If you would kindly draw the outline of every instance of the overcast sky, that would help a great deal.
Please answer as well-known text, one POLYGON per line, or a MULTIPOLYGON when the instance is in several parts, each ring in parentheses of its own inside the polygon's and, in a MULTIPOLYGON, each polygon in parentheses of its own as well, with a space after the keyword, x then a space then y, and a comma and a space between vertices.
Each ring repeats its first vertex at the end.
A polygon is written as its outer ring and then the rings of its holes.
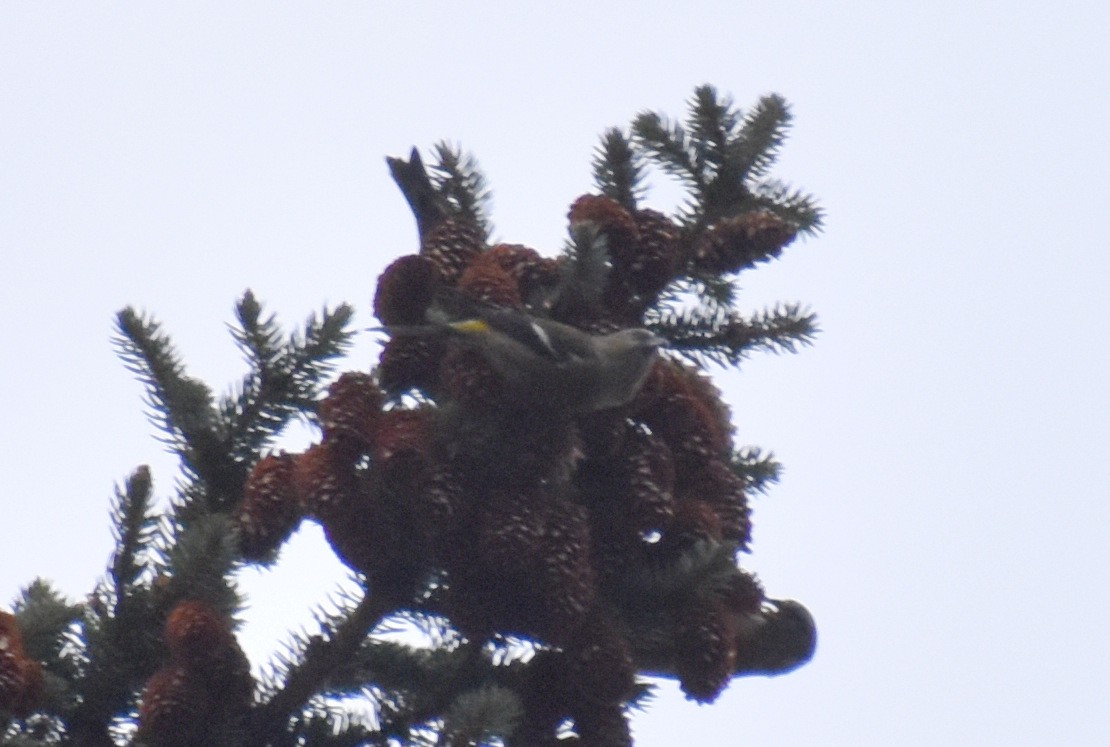
MULTIPOLYGON (((176 470, 145 418, 141 389, 115 357, 109 342, 114 311, 129 303, 153 312, 171 333, 192 372, 222 392, 244 372, 226 329, 235 299, 248 287, 290 326, 327 303, 352 302, 366 327, 375 278, 392 258, 416 249, 415 227, 382 159, 451 138, 477 155, 494 188, 497 237, 554 254, 564 238, 566 207, 591 186, 589 160, 601 131, 649 108, 680 116, 695 85, 709 81, 746 106, 772 91, 792 101, 796 124, 773 174, 818 195, 828 214, 824 235, 794 244, 777 264, 741 278, 745 306, 802 300, 819 312, 823 334, 798 356, 759 356, 719 378, 734 409, 738 440, 774 450, 787 467, 783 482, 755 504, 754 554, 745 559, 773 596, 801 599, 817 616, 821 641, 814 661, 784 678, 738 680, 712 707, 695 707, 668 683, 649 713, 633 720, 638 745, 1110 745, 1110 567, 1108 253, 1105 236, 1110 160, 1110 12, 1102 2, 747 3, 560 3, 556 12, 503 3, 412 3, 403 11, 378 3, 3 3, 0 7, 0 356, 0 460, 5 518, 0 524, 0 607, 38 574, 80 598, 102 572, 112 547, 107 510, 113 487, 138 464, 151 463, 160 497, 171 494, 176 470)), ((256 664, 344 575, 315 530, 292 543, 284 569, 247 580, 254 604, 242 640, 256 664)), ((375 352, 366 334, 344 367, 366 369, 375 352)), ((648 204, 672 208, 674 190, 659 176, 648 204)))

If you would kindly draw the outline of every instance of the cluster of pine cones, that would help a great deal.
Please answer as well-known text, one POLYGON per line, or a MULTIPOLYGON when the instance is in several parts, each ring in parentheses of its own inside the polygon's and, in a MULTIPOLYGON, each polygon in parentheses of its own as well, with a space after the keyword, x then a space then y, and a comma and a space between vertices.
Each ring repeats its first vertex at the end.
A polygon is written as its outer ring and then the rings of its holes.
MULTIPOLYGON (((812 623, 800 604, 768 600, 755 578, 735 565, 735 554, 748 546, 751 528, 744 479, 729 462, 734 450, 729 410, 708 378, 690 365, 661 355, 635 400, 626 406, 573 418, 535 417, 501 398, 497 373, 474 350, 457 347, 445 336, 404 335, 387 340, 374 372, 348 372, 338 378, 318 407, 322 440, 301 454, 274 454, 254 465, 236 520, 245 556, 260 559, 271 556, 305 516, 319 522, 339 558, 366 578, 371 592, 401 609, 418 604, 445 616, 471 642, 512 635, 532 640, 541 648, 519 683, 528 734, 514 734, 513 744, 546 744, 569 717, 584 744, 628 744, 623 706, 631 696, 638 671, 674 676, 691 699, 712 701, 736 673, 782 671, 803 662, 812 651, 812 623)), ((789 224, 761 210, 723 220, 691 241, 666 215, 650 210, 629 211, 608 197, 588 195, 575 200, 569 215, 572 231, 585 227, 604 237, 610 267, 595 302, 571 306, 550 301, 570 276, 567 258, 553 260, 521 245, 486 246, 481 230, 461 218, 448 218, 424 234, 420 253, 396 259, 379 278, 373 310, 386 327, 423 324, 426 310, 447 289, 485 304, 542 313, 597 333, 639 325, 669 282, 692 271, 725 274, 775 254, 795 236, 789 224)))

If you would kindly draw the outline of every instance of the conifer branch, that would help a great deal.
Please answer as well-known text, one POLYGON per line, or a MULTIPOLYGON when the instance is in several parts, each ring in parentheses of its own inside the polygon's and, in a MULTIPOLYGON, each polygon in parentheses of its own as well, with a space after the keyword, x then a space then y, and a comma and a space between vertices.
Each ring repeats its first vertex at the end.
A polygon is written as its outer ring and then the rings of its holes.
POLYGON ((697 162, 702 173, 712 173, 718 176, 728 159, 728 148, 737 124, 738 116, 734 109, 732 100, 727 96, 719 99, 717 91, 712 86, 704 85, 697 88, 690 103, 690 112, 687 123, 697 156, 697 162))
POLYGON ((354 314, 353 307, 345 303, 330 311, 325 308, 318 319, 315 314, 310 315, 304 326, 304 331, 290 337, 291 357, 289 369, 294 380, 299 383, 304 397, 314 399, 318 393, 308 385, 317 385, 320 379, 335 370, 337 357, 343 354, 349 346, 354 333, 348 328, 354 314))
POLYGON ((135 470, 126 482, 124 491, 117 489, 111 512, 113 534, 116 547, 109 570, 116 599, 122 599, 143 570, 137 559, 152 535, 152 519, 149 513, 151 504, 152 484, 149 467, 144 465, 135 470))
POLYGON ((687 135, 682 126, 655 112, 641 112, 632 123, 633 142, 659 164, 662 169, 687 185, 701 191, 705 187, 704 172, 698 167, 696 157, 687 135))
POLYGON ((146 388, 146 401, 151 421, 165 432, 167 442, 182 459, 184 466, 198 475, 204 476, 206 463, 219 460, 220 454, 211 392, 203 382, 187 376, 176 350, 157 322, 128 307, 117 314, 117 335, 113 340, 127 368, 143 382, 146 388))
POLYGON ((751 197, 751 207, 769 209, 777 215, 797 227, 799 233, 814 235, 821 231, 824 216, 824 212, 817 204, 813 197, 778 180, 766 180, 755 185, 751 197))
POLYGON ((473 223, 482 233, 483 238, 489 237, 490 229, 489 208, 492 201, 492 193, 475 157, 469 153, 464 153, 460 146, 442 141, 434 145, 436 159, 431 176, 432 186, 443 201, 451 207, 453 215, 459 216, 473 223))
POLYGON ((786 137, 792 118, 787 101, 781 95, 773 94, 762 97, 755 107, 745 116, 736 136, 728 145, 728 159, 735 164, 741 179, 756 179, 764 175, 777 158, 779 150, 786 137))
MULTIPOLYGON (((416 388, 435 378, 436 400, 417 410, 383 402, 382 377, 354 371, 320 399, 322 388, 351 339, 352 307, 326 308, 288 335, 248 290, 236 305, 232 336, 249 367, 236 388, 221 398, 190 375, 157 321, 129 307, 117 314, 115 345, 143 385, 148 414, 183 465, 168 512, 153 512, 150 472, 140 467, 116 490, 111 511, 115 546, 105 575, 81 606, 70 604, 42 581, 30 585, 3 624, 15 626, 0 695, 0 742, 108 747, 127 738, 255 747, 481 744, 500 739, 510 745, 552 744, 571 723, 582 744, 631 744, 625 713, 649 697, 636 675, 651 671, 678 679, 687 696, 708 703, 738 674, 786 672, 813 654, 813 620, 801 604, 772 600, 736 560, 750 536, 748 493, 766 491, 782 470, 772 454, 734 445, 728 407, 702 373, 672 362, 652 370, 636 407, 589 422, 526 423, 480 359, 427 345, 392 346, 377 368, 416 388), (241 602, 234 578, 237 566, 277 552, 305 511, 321 522, 337 556, 360 576, 389 587, 395 572, 424 574, 404 588, 407 608, 360 587, 317 616, 319 633, 295 635, 258 688, 233 634, 241 602), (303 453, 259 461, 294 417, 321 425, 322 438, 303 453), (388 635, 401 628, 424 633, 420 645, 403 645, 388 635), (413 495, 422 510, 404 511, 387 498, 413 495), (460 411, 468 417, 467 428, 443 427, 460 411)), ((789 303, 749 315, 737 312, 735 274, 777 255, 800 232, 817 233, 824 215, 812 197, 767 176, 790 125, 790 111, 781 96, 766 96, 746 115, 709 85, 697 88, 681 121, 644 111, 628 130, 608 129, 593 155, 594 180, 601 193, 576 200, 565 257, 554 263, 512 244, 484 258, 474 225, 488 235, 490 191, 475 159, 448 142, 437 143, 427 169, 418 152, 387 162, 421 230, 423 255, 394 263, 379 285, 375 309, 423 294, 430 297, 473 290, 527 298, 527 310, 591 330, 641 323, 666 338, 673 353, 698 363, 736 364, 752 350, 793 351, 818 331, 813 313, 789 303), (638 209, 647 164, 677 177, 687 194, 678 218, 638 209), (476 285, 442 292, 424 282, 438 271, 476 285), (591 201, 607 206, 610 224, 574 212, 591 201)))
POLYGON ((301 661, 287 671, 283 685, 267 702, 256 708, 252 721, 251 736, 246 747, 264 747, 271 735, 284 732, 289 721, 320 688, 335 669, 357 651, 371 628, 388 612, 388 606, 368 592, 345 619, 332 629, 326 639, 318 637, 309 644, 301 661))
POLYGON ((371 729, 361 724, 352 722, 345 714, 323 714, 313 713, 298 720, 288 734, 282 735, 272 741, 268 747, 294 747, 298 745, 312 745, 316 747, 384 747, 390 742, 380 731, 371 729))
POLYGON ((817 332, 816 315, 795 304, 784 304, 754 314, 747 318, 737 313, 716 308, 706 312, 699 310, 665 312, 650 328, 666 338, 670 349, 699 365, 709 361, 722 365, 736 365, 752 350, 761 349, 773 352, 795 352, 798 344, 810 345, 817 332))
POLYGON ((13 605, 13 611, 19 622, 25 649, 29 655, 38 660, 48 662, 57 661, 63 670, 58 673, 70 677, 75 673, 65 666, 67 660, 60 658, 67 641, 66 633, 72 624, 81 618, 82 605, 70 603, 45 580, 36 579, 23 589, 13 605))
POLYGON ((769 490, 770 486, 779 482, 783 466, 774 457, 774 452, 769 452, 764 455, 759 447, 749 446, 738 449, 730 456, 729 467, 745 481, 745 491, 764 494, 769 490))
POLYGON ((70 744, 94 747, 109 747, 114 744, 110 734, 110 726, 115 715, 126 711, 133 693, 153 671, 162 654, 161 621, 147 593, 136 593, 128 596, 111 606, 95 602, 86 608, 78 632, 70 638, 77 652, 78 671, 72 682, 73 692, 69 706, 62 714, 70 744))
POLYGON ((594 223, 585 223, 572 229, 571 236, 564 249, 564 261, 558 284, 553 292, 550 311, 553 319, 572 320, 597 308, 604 290, 610 269, 609 254, 607 239, 594 223))
POLYGON ((603 134, 601 143, 595 150, 593 161, 594 180, 600 193, 617 201, 628 211, 634 212, 644 194, 643 182, 644 178, 642 158, 619 128, 610 128, 603 134))
POLYGON ((287 345, 273 316, 260 320, 260 307, 249 290, 237 307, 240 327, 231 329, 235 340, 252 365, 252 370, 244 379, 237 394, 225 397, 221 405, 221 414, 230 449, 239 464, 252 464, 292 418, 312 411, 320 392, 322 379, 334 370, 336 358, 345 352, 353 335, 348 326, 353 314, 353 308, 343 303, 332 311, 324 309, 320 318, 310 315, 302 334, 291 335, 287 345))
POLYGON ((231 618, 241 608, 241 599, 231 579, 231 574, 239 555, 230 519, 223 513, 213 513, 194 518, 179 529, 167 554, 168 587, 165 591, 165 599, 176 600, 189 599, 206 601, 231 618))
POLYGON ((471 745, 489 744, 493 738, 510 736, 524 716, 523 707, 518 695, 510 689, 499 685, 486 684, 463 692, 449 704, 444 713, 442 734, 447 744, 471 745))

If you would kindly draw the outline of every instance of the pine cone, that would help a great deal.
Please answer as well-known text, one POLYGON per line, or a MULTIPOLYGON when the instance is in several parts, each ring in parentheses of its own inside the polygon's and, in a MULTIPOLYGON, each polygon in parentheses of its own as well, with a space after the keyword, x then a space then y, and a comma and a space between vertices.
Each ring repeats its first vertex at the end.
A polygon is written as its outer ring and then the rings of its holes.
POLYGON ((481 352, 469 347, 455 346, 450 348, 441 361, 439 374, 445 393, 453 400, 469 408, 487 410, 497 407, 505 393, 503 381, 481 352))
POLYGON ((683 691, 690 698, 702 703, 712 702, 724 689, 733 675, 736 662, 736 643, 737 629, 735 616, 725 608, 721 602, 714 599, 696 599, 683 610, 674 632, 676 655, 675 668, 683 691))
POLYGON ((340 448, 357 456, 367 452, 375 426, 384 402, 384 394, 374 382, 370 375, 362 372, 349 371, 344 373, 329 386, 327 395, 319 404, 319 418, 325 441, 331 442, 340 448))
POLYGON ((139 710, 139 737, 142 743, 157 747, 188 747, 202 743, 203 736, 207 726, 209 696, 206 685, 198 675, 182 665, 174 664, 157 671, 148 679, 142 695, 139 710))
POLYGON ((793 241, 797 234, 796 228, 768 210, 759 210, 720 220, 705 233, 694 247, 693 265, 700 270, 718 275, 738 272, 779 256, 784 248, 793 241))
POLYGON ((378 278, 373 307, 375 315, 386 326, 417 325, 424 323, 425 314, 435 297, 441 282, 440 275, 435 262, 427 256, 417 255, 405 255, 390 264, 378 278))
POLYGON ((572 204, 568 214, 568 218, 572 229, 587 223, 593 223, 599 232, 605 236, 610 257, 615 265, 619 262, 626 266, 635 256, 639 240, 639 233, 635 221, 630 213, 616 201, 608 197, 587 194, 579 197, 572 204))
POLYGON ((661 440, 643 430, 637 430, 630 433, 626 442, 619 468, 623 478, 622 500, 629 520, 631 532, 638 534, 666 529, 674 515, 674 495, 675 469, 671 449, 661 440))
POLYGON ((469 501, 470 492, 461 472, 455 465, 440 462, 434 465, 428 471, 428 475, 421 488, 412 495, 413 505, 412 517, 417 527, 434 549, 452 532, 459 528, 469 501))
POLYGON ((302 506, 296 484, 296 469, 297 459, 292 455, 281 453, 262 458, 252 469, 245 486, 244 497, 235 511, 233 518, 237 529, 241 550, 247 559, 259 561, 266 558, 285 542, 298 524, 302 516, 302 506))
POLYGON ((40 703, 43 696, 44 679, 42 668, 39 662, 28 657, 23 647, 22 637, 16 616, 6 612, 0 612, 0 712, 7 711, 19 717, 28 716, 40 703))
POLYGON ((721 538, 736 543, 742 549, 747 549, 751 539, 751 511, 742 479, 720 459, 712 459, 698 470, 687 473, 679 489, 680 501, 686 496, 696 496, 714 511, 718 520, 721 538))
POLYGON ((428 335, 422 336, 395 336, 386 342, 381 353, 377 373, 380 385, 390 396, 397 397, 413 389, 419 390, 429 396, 434 397, 439 388, 440 376, 440 365, 447 349, 446 340, 441 336, 428 335))
POLYGON ((559 282, 559 269, 557 260, 543 257, 534 249, 522 245, 510 244, 499 244, 489 249, 483 256, 483 260, 495 262, 517 282, 521 297, 527 302, 534 302, 545 289, 553 288, 559 282))
POLYGON ((594 706, 577 709, 573 712, 575 730, 579 736, 580 744, 592 747, 632 747, 632 739, 628 723, 621 704, 599 704, 594 706))
POLYGON ((409 409, 396 408, 383 413, 377 422, 377 427, 373 435, 372 452, 374 468, 391 489, 406 493, 417 488, 427 469, 431 445, 432 412, 429 408, 409 409))
POLYGON ((304 512, 323 521, 334 515, 343 513, 346 507, 354 501, 358 491, 354 465, 348 457, 327 443, 321 443, 312 446, 303 453, 296 456, 295 481, 304 512))
POLYGON ((468 297, 484 304, 506 308, 523 309, 523 302, 518 281, 497 262, 498 257, 487 252, 478 256, 466 267, 458 281, 458 289, 468 297))
POLYGON ((596 611, 589 615, 567 643, 565 650, 569 679, 575 684, 571 694, 575 711, 584 704, 603 704, 620 705, 631 695, 635 684, 635 668, 630 647, 613 622, 606 614, 596 611))
POLYGON ((211 605, 205 602, 196 600, 185 600, 178 603, 167 617, 164 628, 165 643, 175 661, 190 667, 199 669, 220 651, 236 645, 230 626, 230 621, 211 605))
POLYGON ((484 238, 481 230, 471 222, 461 218, 448 218, 443 221, 428 234, 423 243, 420 254, 426 257, 436 266, 443 282, 449 285, 455 284, 471 261, 480 254, 484 245, 484 238))

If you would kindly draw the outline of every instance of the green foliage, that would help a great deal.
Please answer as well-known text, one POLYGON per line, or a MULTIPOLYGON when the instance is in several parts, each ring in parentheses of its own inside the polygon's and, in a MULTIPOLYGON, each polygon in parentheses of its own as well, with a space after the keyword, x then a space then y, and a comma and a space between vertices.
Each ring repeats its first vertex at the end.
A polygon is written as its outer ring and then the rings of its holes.
POLYGON ((68 601, 45 579, 36 579, 23 589, 19 597, 13 604, 13 611, 19 623, 25 649, 30 656, 41 661, 58 661, 64 644, 64 636, 70 628, 81 617, 81 606, 68 601))
POLYGON ((779 481, 783 467, 774 457, 773 452, 768 452, 765 456, 758 447, 749 446, 737 450, 731 455, 729 465, 735 473, 744 479, 746 491, 757 493, 766 493, 772 485, 779 481))
POLYGON ((697 87, 690 103, 690 110, 685 126, 658 112, 645 111, 635 118, 632 125, 633 142, 645 157, 684 185, 688 193, 682 216, 688 230, 695 231, 710 225, 718 219, 760 208, 767 209, 793 224, 800 233, 815 233, 821 228, 822 212, 811 197, 774 180, 763 179, 775 159, 791 123, 789 107, 780 95, 764 96, 750 112, 743 115, 728 96, 721 97, 711 85, 697 87))
POLYGON ((116 597, 121 598, 125 596, 129 587, 135 583, 142 571, 141 555, 155 534, 156 522, 151 514, 152 484, 149 468, 143 465, 129 477, 123 491, 117 489, 111 512, 113 535, 116 541, 116 547, 109 570, 109 576, 113 584, 116 597))
POLYGON ((181 459, 183 468, 203 479, 208 466, 221 460, 212 393, 203 382, 187 376, 179 355, 170 340, 156 321, 128 307, 118 314, 116 344, 127 368, 145 384, 149 417, 164 433, 163 439, 181 459))
POLYGON ((619 128, 610 128, 603 134, 601 142, 595 152, 593 162, 593 171, 596 184, 600 193, 615 200, 629 211, 636 210, 639 202, 643 197, 646 189, 643 183, 645 179, 643 157, 619 128))
MULTIPOLYGON (((110 513, 115 547, 103 578, 82 605, 70 603, 42 580, 30 584, 14 606, 28 653, 45 664, 47 695, 38 713, 21 722, 0 713, 0 732, 5 744, 65 743, 105 747, 131 734, 139 692, 168 657, 162 635, 168 613, 182 600, 206 602, 233 621, 243 606, 234 577, 245 562, 235 524, 248 475, 295 418, 315 422, 317 403, 338 359, 351 346, 353 309, 346 304, 311 315, 299 329, 288 333, 248 290, 236 305, 231 335, 248 368, 233 390, 218 398, 206 384, 190 376, 169 336, 153 318, 128 306, 117 315, 115 343, 126 366, 143 384, 148 415, 181 464, 181 473, 164 507, 156 503, 150 471, 141 466, 116 490, 110 513)), ((525 716, 523 695, 530 653, 559 654, 559 645, 496 632, 489 641, 466 641, 443 614, 445 572, 441 570, 400 610, 357 578, 358 592, 336 594, 316 615, 317 631, 299 631, 271 661, 245 722, 225 725, 239 747, 510 743, 525 716), (400 628, 410 635, 404 642, 392 635, 400 628)), ((817 334, 816 316, 799 304, 783 304, 752 313, 740 313, 734 277, 698 269, 693 250, 721 219, 765 209, 791 226, 786 236, 819 232, 823 214, 812 197, 768 176, 791 123, 790 109, 780 95, 765 96, 747 113, 709 86, 696 88, 682 123, 652 111, 638 114, 628 130, 610 127, 593 155, 596 188, 638 218, 649 164, 678 179, 687 191, 673 239, 666 224, 654 248, 675 244, 674 272, 646 291, 634 287, 638 322, 666 338, 670 351, 697 365, 736 365, 754 351, 793 352, 817 334)), ((665 558, 628 562, 603 579, 605 602, 620 610, 613 627, 627 627, 637 671, 674 676, 673 615, 681 603, 700 596, 724 595, 737 577, 738 542, 698 537, 665 558)), ((422 236, 446 217, 465 217, 489 236, 490 191, 474 157, 441 141, 427 170, 415 149, 409 161, 389 159, 390 169, 413 209, 422 236)), ((604 228, 591 221, 574 226, 562 259, 557 287, 544 286, 543 312, 572 321, 591 312, 603 320, 614 262, 604 228)), ((761 493, 778 480, 782 468, 772 454, 747 446, 733 451, 726 462, 749 493, 761 493)), ((629 708, 644 707, 652 688, 640 680, 620 703, 629 708)), ((732 273, 777 254, 778 245, 750 262, 728 265, 732 273)), ((629 263, 627 246, 615 244, 616 261, 629 263)))
POLYGON ((570 237, 564 247, 563 254, 566 261, 562 263, 559 284, 552 294, 555 301, 551 313, 557 318, 575 318, 585 310, 597 308, 605 289, 610 267, 610 256, 606 237, 590 222, 572 228, 570 237))
POLYGON ((451 213, 466 218, 479 228, 485 237, 489 236, 491 229, 489 210, 492 200, 492 193, 475 157, 471 154, 463 152, 459 146, 442 140, 434 146, 436 159, 430 175, 433 188, 451 208, 451 213))
POLYGON ((251 464, 272 445, 274 440, 293 419, 300 416, 311 416, 324 379, 334 371, 336 360, 348 349, 353 333, 349 327, 354 312, 351 306, 342 304, 333 310, 324 309, 319 317, 311 315, 300 332, 284 337, 274 315, 263 317, 261 306, 249 290, 236 306, 237 326, 231 328, 232 335, 250 367, 238 390, 223 399, 220 406, 220 421, 223 425, 228 448, 239 463, 251 464))
POLYGON ((795 352, 799 345, 811 345, 817 333, 816 316, 798 304, 782 304, 747 316, 713 304, 694 309, 678 308, 664 310, 649 324, 650 328, 667 339, 669 348, 698 365, 710 362, 723 366, 735 366, 754 350, 773 352, 795 352))

